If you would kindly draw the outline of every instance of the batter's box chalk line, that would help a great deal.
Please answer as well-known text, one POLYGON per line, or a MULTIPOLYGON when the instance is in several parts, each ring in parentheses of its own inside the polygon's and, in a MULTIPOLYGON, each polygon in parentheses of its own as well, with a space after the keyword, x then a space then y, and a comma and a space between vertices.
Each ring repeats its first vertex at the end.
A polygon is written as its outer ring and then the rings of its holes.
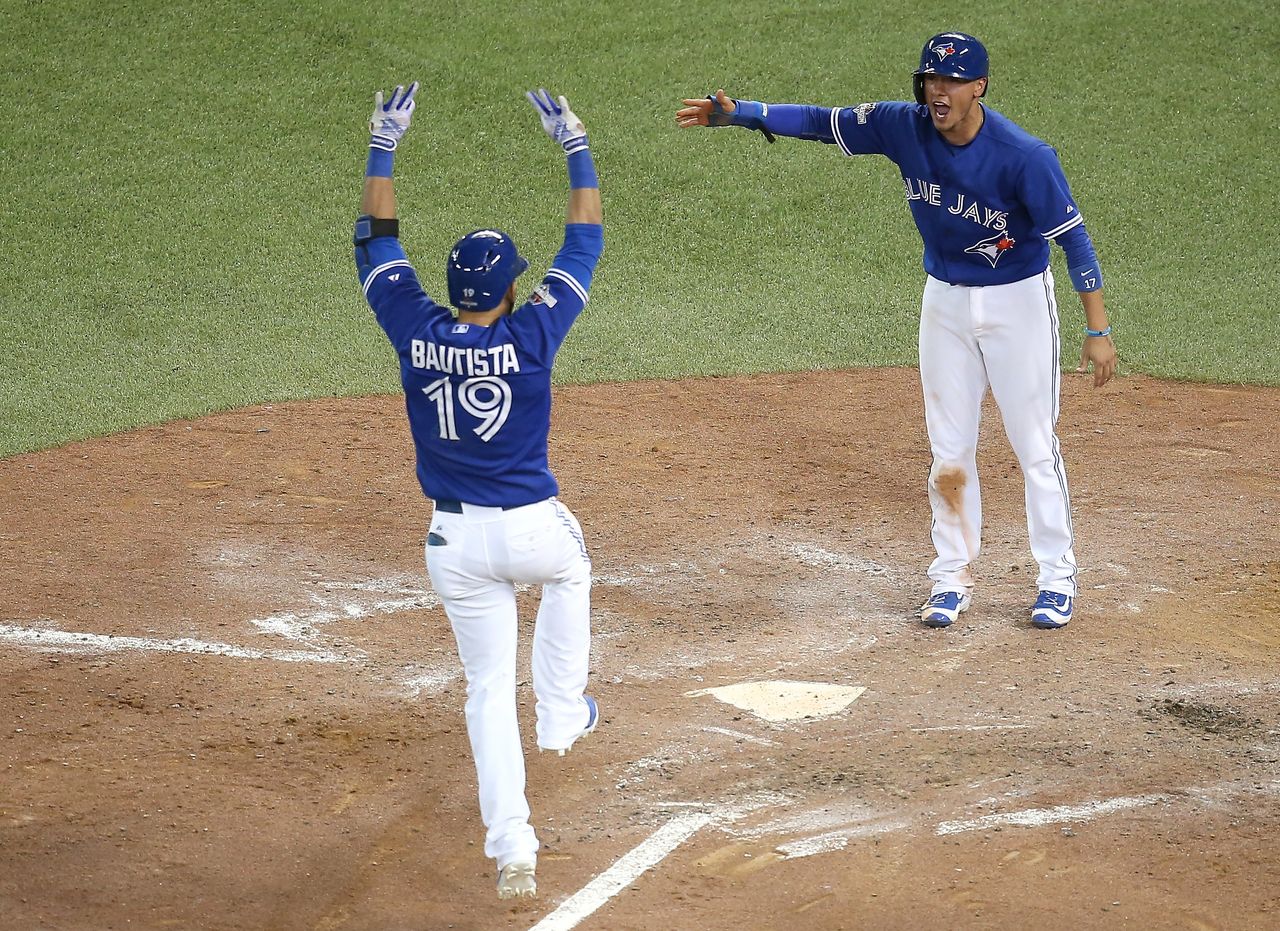
POLYGON ((335 623, 409 611, 434 609, 440 605, 439 597, 429 589, 408 585, 403 577, 350 582, 318 581, 312 583, 324 592, 308 591, 313 610, 300 612, 281 612, 261 618, 250 619, 250 623, 262 633, 300 642, 310 642, 319 637, 321 627, 335 623), (350 592, 376 596, 396 595, 400 597, 363 597, 333 593, 350 592))
MULTIPOLYGON (((731 822, 724 824, 721 829, 734 838, 757 840, 772 838, 779 839, 773 849, 784 859, 795 859, 845 849, 851 841, 907 829, 913 820, 899 813, 877 811, 857 802, 835 800, 822 803, 819 807, 797 811, 756 824, 739 826, 731 822)), ((778 796, 769 807, 778 808, 797 803, 801 799, 788 799, 778 796)))
POLYGON ((418 671, 401 679, 400 684, 405 688, 405 698, 416 699, 424 695, 431 696, 440 694, 450 685, 461 678, 462 670, 456 666, 451 668, 442 668, 424 672, 418 671))
POLYGON ((797 859, 825 853, 844 850, 853 841, 904 830, 910 826, 911 821, 903 819, 888 819, 864 824, 854 825, 813 836, 801 838, 779 844, 773 849, 785 859, 797 859))
MULTIPOLYGON (((669 802, 654 805, 659 809, 684 809, 534 926, 532 931, 569 931, 704 827, 715 824, 730 835, 754 837, 828 825, 835 819, 849 819, 842 828, 782 843, 774 848, 785 860, 844 850, 851 840, 906 829, 912 824, 911 818, 872 811, 855 804, 844 809, 801 812, 751 828, 736 830, 728 826, 755 811, 790 804, 793 800, 775 793, 763 793, 731 803, 669 802)), ((1168 803, 1178 798, 1194 802, 1206 796, 1237 796, 1246 792, 1274 794, 1280 789, 1280 779, 1247 788, 1233 782, 1181 793, 1157 793, 1084 802, 1076 804, 993 814, 967 820, 942 821, 933 830, 939 836, 982 830, 1002 825, 1036 827, 1068 821, 1086 821, 1112 813, 1168 803)))
POLYGON ((260 650, 224 643, 202 641, 190 638, 165 639, 107 635, 67 631, 50 628, 38 628, 0 625, 0 640, 51 651, 104 653, 109 652, 142 651, 222 656, 243 659, 285 662, 335 664, 361 661, 363 656, 352 656, 321 650, 260 650))
POLYGON ((762 794, 728 804, 712 804, 700 802, 670 803, 663 807, 688 807, 702 810, 690 810, 676 815, 535 925, 530 931, 568 931, 634 882, 639 876, 659 863, 678 847, 706 826, 740 818, 783 797, 770 794, 762 794))

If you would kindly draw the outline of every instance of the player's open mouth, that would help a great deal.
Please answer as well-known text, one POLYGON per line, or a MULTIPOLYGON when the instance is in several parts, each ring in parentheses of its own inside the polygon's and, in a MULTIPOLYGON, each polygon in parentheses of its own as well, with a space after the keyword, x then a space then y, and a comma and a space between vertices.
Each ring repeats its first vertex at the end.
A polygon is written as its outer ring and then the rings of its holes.
POLYGON ((950 107, 944 104, 934 103, 932 108, 935 118, 940 121, 945 120, 950 111, 950 107))

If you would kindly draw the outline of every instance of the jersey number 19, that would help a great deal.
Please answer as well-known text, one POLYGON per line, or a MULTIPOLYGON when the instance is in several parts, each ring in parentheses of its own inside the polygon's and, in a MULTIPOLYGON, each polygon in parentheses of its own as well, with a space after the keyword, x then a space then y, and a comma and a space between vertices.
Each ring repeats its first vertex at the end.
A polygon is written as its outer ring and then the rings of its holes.
MULTIPOLYGON (((504 425, 510 413, 512 401, 511 387, 500 377, 487 376, 466 379, 458 385, 456 403, 481 422, 472 430, 484 442, 490 441, 504 425)), ((455 416, 455 400, 452 384, 447 376, 433 382, 422 390, 436 405, 439 421, 439 435, 443 440, 459 440, 455 416)))

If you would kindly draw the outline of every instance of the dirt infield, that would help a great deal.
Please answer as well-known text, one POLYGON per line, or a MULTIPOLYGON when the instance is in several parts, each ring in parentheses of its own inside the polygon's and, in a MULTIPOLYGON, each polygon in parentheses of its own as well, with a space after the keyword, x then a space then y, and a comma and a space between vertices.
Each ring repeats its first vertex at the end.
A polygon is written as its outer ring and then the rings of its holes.
MULTIPOLYGON (((1280 391, 1183 385, 1129 377, 1096 391, 1083 379, 1066 379, 1060 433, 1071 482, 1082 586, 1075 621, 1057 633, 1029 627, 1036 572, 1027 547, 1020 475, 990 407, 980 457, 986 528, 973 609, 947 632, 923 629, 914 614, 928 591, 928 464, 917 372, 900 369, 564 388, 557 392, 552 460, 594 556, 593 687, 604 724, 564 759, 529 753, 529 795, 543 843, 534 904, 498 903, 484 856, 455 646, 420 563, 427 510, 415 483, 399 397, 265 406, 0 461, 0 690, 8 712, 0 736, 0 927, 20 929, 660 929, 1129 928, 1280 928, 1280 391), (865 687, 857 701, 835 715, 774 724, 698 691, 758 679, 865 687), (654 866, 607 889, 587 884, 638 848, 654 866)), ((522 725, 532 748, 532 695, 523 683, 522 725)))

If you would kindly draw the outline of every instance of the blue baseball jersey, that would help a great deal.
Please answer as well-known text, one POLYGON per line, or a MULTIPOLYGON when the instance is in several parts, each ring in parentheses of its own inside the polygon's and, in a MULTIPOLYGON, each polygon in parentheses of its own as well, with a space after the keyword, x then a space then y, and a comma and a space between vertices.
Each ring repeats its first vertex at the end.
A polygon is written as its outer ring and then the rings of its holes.
POLYGON ((950 144, 934 129, 927 106, 901 102, 875 102, 847 108, 784 105, 769 107, 764 123, 771 130, 837 145, 846 155, 883 154, 899 165, 907 199, 924 244, 923 268, 933 277, 952 284, 978 286, 1010 283, 1043 272, 1049 265, 1049 242, 1083 223, 1054 149, 993 109, 984 106, 985 119, 976 137, 963 147, 950 144))
POLYGON ((603 230, 599 224, 567 224, 563 245, 546 276, 522 306, 488 326, 458 323, 450 309, 434 302, 424 291, 397 238, 379 237, 356 249, 356 261, 365 297, 398 355, 421 488, 428 498, 456 500, 484 506, 517 507, 557 495, 560 488, 548 464, 552 369, 556 353, 587 302, 592 275, 603 247, 603 230))

